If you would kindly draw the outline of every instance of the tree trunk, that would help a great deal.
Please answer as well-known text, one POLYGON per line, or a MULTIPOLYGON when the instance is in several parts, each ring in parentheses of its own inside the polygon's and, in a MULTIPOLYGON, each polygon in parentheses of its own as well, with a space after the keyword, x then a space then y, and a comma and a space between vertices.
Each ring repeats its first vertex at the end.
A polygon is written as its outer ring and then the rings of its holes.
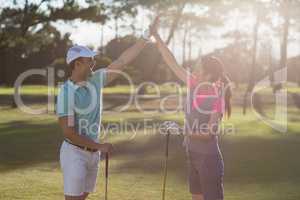
POLYGON ((245 91, 243 106, 243 113, 245 116, 247 107, 248 102, 248 98, 252 91, 256 80, 255 76, 256 68, 256 60, 257 48, 258 32, 260 24, 260 16, 261 14, 259 8, 257 11, 256 22, 254 28, 253 35, 253 39, 254 45, 253 43, 252 58, 252 65, 250 74, 249 79, 249 81, 246 92, 245 91))
POLYGON ((102 23, 101 28, 101 38, 100 45, 101 53, 100 51, 101 55, 102 56, 105 54, 104 49, 105 48, 104 45, 104 26, 102 23))
POLYGON ((186 46, 187 34, 188 30, 187 29, 189 28, 185 27, 183 38, 182 45, 182 63, 185 64, 186 60, 186 46))
POLYGON ((288 40, 289 30, 290 22, 289 5, 289 1, 284 1, 283 4, 284 14, 283 12, 284 18, 283 33, 283 37, 281 45, 281 53, 280 66, 281 68, 286 67, 287 61, 287 54, 288 40))
POLYGON ((119 17, 115 18, 115 39, 118 39, 119 37, 119 32, 118 34, 119 29, 118 18, 119 17))
POLYGON ((269 66, 268 71, 269 75, 270 85, 273 89, 273 93, 275 93, 274 84, 275 86, 274 81, 274 72, 273 63, 272 50, 272 46, 270 46, 269 53, 269 64, 268 62, 269 66))
POLYGON ((187 3, 187 0, 183 1, 181 5, 180 4, 175 15, 175 17, 173 21, 170 29, 169 34, 166 41, 165 40, 166 45, 169 45, 170 42, 173 37, 174 33, 177 28, 179 22, 182 16, 183 11, 187 3))
POLYGON ((191 61, 192 57, 192 43, 191 39, 192 41, 191 36, 192 38, 191 33, 189 33, 189 37, 188 41, 189 39, 188 44, 188 61, 191 61))

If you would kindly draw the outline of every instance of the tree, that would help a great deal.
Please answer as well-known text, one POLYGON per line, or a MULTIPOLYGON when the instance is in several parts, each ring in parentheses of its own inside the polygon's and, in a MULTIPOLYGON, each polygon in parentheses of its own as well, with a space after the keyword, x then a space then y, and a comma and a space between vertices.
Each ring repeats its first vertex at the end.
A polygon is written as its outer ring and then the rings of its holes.
MULTIPOLYGON (((74 0, 69 0, 61 1, 63 6, 58 6, 49 0, 41 0, 37 1, 33 0, 14 0, 11 5, 1 8, 0 13, 0 21, 1 25, 0 34, 0 58, 3 62, 1 64, 1 76, 0 83, 8 86, 12 86, 19 74, 30 68, 44 68, 54 62, 54 60, 60 56, 64 56, 67 48, 71 43, 67 36, 69 35, 62 36, 52 23, 60 20, 67 21, 71 21, 75 19, 80 19, 84 21, 97 22, 95 23, 103 22, 108 18, 102 14, 105 8, 104 4, 97 0, 88 0, 84 1, 89 5, 86 7, 82 7, 74 0)), ((16 106, 13 100, 12 107, 16 106)))
POLYGON ((122 11, 126 10, 126 13, 131 13, 134 17, 137 13, 137 8, 140 7, 150 10, 156 15, 163 11, 165 13, 171 14, 173 16, 172 17, 168 19, 172 20, 168 36, 165 43, 169 44, 174 35, 174 33, 177 27, 183 12, 183 11, 189 0, 133 0, 124 2, 123 0, 114 0, 113 13, 115 13, 114 17, 115 16, 122 11))
POLYGON ((124 21, 124 18, 126 15, 130 17, 135 17, 137 14, 137 8, 135 7, 131 4, 124 1, 115 1, 115 3, 110 6, 109 7, 110 12, 109 17, 110 15, 112 20, 113 18, 114 22, 115 26, 114 25, 115 33, 115 38, 116 40, 119 36, 119 29, 120 27, 119 22, 120 20, 124 21))
MULTIPOLYGON (((157 64, 157 60, 160 60, 160 55, 157 51, 155 45, 150 43, 143 50, 135 60, 125 69, 125 73, 129 74, 130 78, 132 79, 133 83, 138 84, 147 81, 152 81, 160 83, 164 80, 164 76, 158 76, 160 75, 164 75, 164 73, 157 64)), ((128 36, 121 37, 117 39, 114 39, 109 42, 108 43, 105 48, 106 56, 113 60, 117 59, 125 50, 134 44, 137 40, 137 38, 131 35, 126 35, 128 36)), ((128 80, 120 78, 115 80, 113 84, 128 84, 128 80)))
POLYGON ((32 1, 28 0, 24 1, 19 0, 15 0, 12 6, 3 8, 0 12, 0 20, 1 24, 0 35, 0 42, 1 60, 6 61, 1 66, 2 70, 4 73, 4 78, 1 83, 8 85, 12 85, 16 77, 29 66, 20 66, 31 56, 42 49, 59 36, 59 33, 51 23, 59 20, 68 21, 78 19, 95 22, 102 22, 106 20, 106 16, 101 14, 102 10, 104 9, 104 5, 99 2, 101 1, 93 0, 87 0, 89 6, 85 8, 81 8, 75 0, 69 0, 63 1, 63 5, 60 7, 55 6, 48 0, 32 1))
POLYGON ((244 96, 243 110, 243 114, 246 114, 247 102, 249 95, 252 91, 254 87, 256 80, 255 74, 256 70, 256 64, 257 49, 258 37, 258 33, 259 27, 261 23, 262 13, 263 15, 261 5, 257 4, 255 8, 256 8, 257 12, 256 17, 256 21, 254 26, 253 35, 253 43, 252 58, 251 71, 248 84, 247 89, 244 96))

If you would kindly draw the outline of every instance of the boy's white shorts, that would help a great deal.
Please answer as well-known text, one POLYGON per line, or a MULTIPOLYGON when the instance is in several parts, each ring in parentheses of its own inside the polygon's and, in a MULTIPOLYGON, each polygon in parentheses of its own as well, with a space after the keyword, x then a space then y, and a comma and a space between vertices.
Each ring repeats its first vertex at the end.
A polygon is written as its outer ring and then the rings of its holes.
POLYGON ((100 152, 91 152, 83 150, 75 146, 64 141, 61 147, 60 152, 60 162, 61 168, 63 172, 64 188, 64 194, 68 196, 80 196, 84 193, 90 193, 95 191, 97 176, 99 168, 100 158, 100 152))

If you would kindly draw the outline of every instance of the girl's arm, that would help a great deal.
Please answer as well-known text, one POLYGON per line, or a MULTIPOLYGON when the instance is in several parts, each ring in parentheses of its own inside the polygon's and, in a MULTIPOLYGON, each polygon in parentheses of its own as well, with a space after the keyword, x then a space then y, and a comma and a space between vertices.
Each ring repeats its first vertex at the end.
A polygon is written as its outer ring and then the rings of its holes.
POLYGON ((153 35, 156 40, 156 43, 159 50, 163 58, 166 63, 171 69, 179 79, 181 79, 186 84, 189 76, 189 72, 179 65, 176 60, 172 53, 168 48, 164 42, 162 40, 160 36, 157 32, 156 30, 152 30, 153 35))

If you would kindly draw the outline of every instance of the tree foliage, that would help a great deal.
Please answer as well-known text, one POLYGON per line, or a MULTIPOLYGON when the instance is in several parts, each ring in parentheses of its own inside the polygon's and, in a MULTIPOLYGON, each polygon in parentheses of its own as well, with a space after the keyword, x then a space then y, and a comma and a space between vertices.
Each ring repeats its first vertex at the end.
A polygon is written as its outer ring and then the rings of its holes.
POLYGON ((53 62, 55 58, 64 56, 66 49, 71 43, 67 35, 62 35, 55 27, 52 23, 61 20, 66 22, 78 19, 85 21, 104 23, 107 18, 107 16, 103 14, 106 6, 98 0, 86 0, 87 7, 80 6, 76 0, 69 0, 61 1, 62 6, 57 6, 53 1, 47 0, 34 1, 32 0, 15 0, 12 5, 5 7, 0 10, 0 21, 1 25, 0 34, 0 59, 5 61, 1 65, 1 75, 0 84, 12 85, 19 74, 29 68, 44 68, 53 62))

